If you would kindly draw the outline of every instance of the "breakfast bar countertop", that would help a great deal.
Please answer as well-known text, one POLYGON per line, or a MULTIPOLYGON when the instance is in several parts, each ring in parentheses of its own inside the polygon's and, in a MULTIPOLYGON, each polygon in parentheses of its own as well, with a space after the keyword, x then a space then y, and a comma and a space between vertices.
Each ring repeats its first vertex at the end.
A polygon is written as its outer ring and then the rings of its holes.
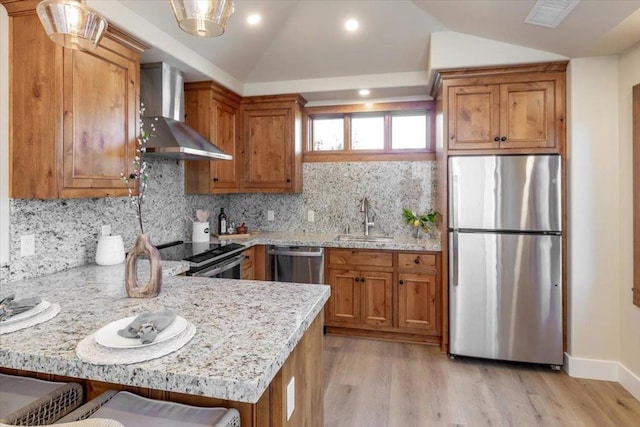
POLYGON ((124 264, 109 266, 88 265, 37 278, 11 283, 2 287, 2 297, 14 293, 17 299, 36 296, 61 306, 61 312, 48 322, 0 336, 0 367, 59 375, 251 403, 256 403, 328 300, 329 286, 175 276, 186 269, 185 263, 163 261, 163 284, 159 297, 134 299, 126 296, 124 284, 124 264), (196 326, 196 335, 184 347, 166 356, 145 362, 125 365, 94 365, 77 358, 75 350, 78 343, 110 322, 123 318, 161 309, 171 309, 196 326))

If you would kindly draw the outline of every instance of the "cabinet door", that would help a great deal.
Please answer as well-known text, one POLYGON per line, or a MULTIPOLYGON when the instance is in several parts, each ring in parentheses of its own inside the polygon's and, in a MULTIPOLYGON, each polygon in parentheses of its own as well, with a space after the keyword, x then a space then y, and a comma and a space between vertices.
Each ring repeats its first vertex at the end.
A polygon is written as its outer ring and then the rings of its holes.
POLYGON ((233 156, 233 160, 228 161, 222 160, 211 161, 211 193, 225 193, 231 190, 237 190, 238 184, 236 171, 237 153, 236 149, 237 129, 237 109, 221 102, 213 100, 213 109, 214 131, 212 137, 215 144, 226 153, 233 156))
POLYGON ((63 139, 63 179, 64 187, 61 192, 61 197, 78 197, 78 189, 105 189, 103 195, 126 194, 126 188, 120 180, 120 172, 129 173, 136 148, 136 126, 139 108, 137 104, 138 71, 136 63, 100 47, 93 52, 87 52, 65 49, 63 95, 64 100, 63 139), (117 190, 110 194, 109 189, 117 190))
POLYGON ((499 141, 499 113, 500 91, 498 85, 483 85, 481 86, 458 86, 450 87, 448 91, 448 146, 449 150, 462 149, 487 149, 498 148, 499 141))
POLYGON ((436 292, 437 276, 424 274, 419 274, 399 273, 398 295, 399 301, 398 307, 399 313, 399 327, 423 330, 428 331, 436 331, 436 292))
POLYGON ((293 144, 291 132, 292 128, 292 113, 290 107, 281 109, 261 110, 245 110, 244 117, 244 130, 245 134, 244 143, 245 169, 244 185, 245 189, 268 190, 286 190, 292 188, 293 144))
POLYGON ((359 281, 360 273, 356 271, 346 270, 329 270, 329 283, 331 287, 331 296, 329 300, 329 305, 328 322, 339 323, 356 324, 360 323, 361 298, 360 279, 359 281))
POLYGON ((361 288, 361 323, 370 325, 387 326, 392 326, 392 273, 382 272, 362 272, 359 281, 361 288))
POLYGON ((553 81, 540 81, 536 82, 504 84, 500 85, 500 123, 501 127, 500 134, 501 138, 506 140, 500 142, 500 148, 548 148, 556 146, 556 129, 554 125, 555 109, 555 93, 553 81))

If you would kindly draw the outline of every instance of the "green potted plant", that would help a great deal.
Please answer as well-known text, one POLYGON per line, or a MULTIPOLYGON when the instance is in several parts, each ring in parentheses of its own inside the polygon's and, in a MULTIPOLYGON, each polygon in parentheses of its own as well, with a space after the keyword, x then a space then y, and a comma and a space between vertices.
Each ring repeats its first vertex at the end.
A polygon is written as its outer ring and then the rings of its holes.
POLYGON ((440 219, 441 215, 438 211, 431 209, 428 213, 418 214, 407 208, 403 208, 402 213, 403 218, 406 224, 413 226, 415 229, 415 237, 420 237, 420 229, 426 233, 429 233, 430 238, 436 238, 437 225, 440 219))

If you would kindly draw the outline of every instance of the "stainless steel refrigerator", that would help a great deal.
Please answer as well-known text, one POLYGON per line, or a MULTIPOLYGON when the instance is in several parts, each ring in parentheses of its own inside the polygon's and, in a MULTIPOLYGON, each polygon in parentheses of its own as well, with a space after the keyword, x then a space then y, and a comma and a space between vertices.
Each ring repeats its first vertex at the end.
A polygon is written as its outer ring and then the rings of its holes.
POLYGON ((562 277, 562 247, 561 160, 559 155, 492 155, 488 156, 458 156, 449 158, 449 270, 450 354, 492 359, 548 364, 557 367, 563 364, 562 277))

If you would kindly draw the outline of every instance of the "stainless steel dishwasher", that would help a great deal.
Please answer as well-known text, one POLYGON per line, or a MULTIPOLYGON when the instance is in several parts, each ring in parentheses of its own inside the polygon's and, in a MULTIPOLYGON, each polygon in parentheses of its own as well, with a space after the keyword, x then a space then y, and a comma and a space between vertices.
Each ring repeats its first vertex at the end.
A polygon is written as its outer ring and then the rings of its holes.
POLYGON ((324 251, 322 247, 288 246, 269 246, 267 249, 267 280, 273 281, 305 283, 320 284, 324 284, 324 251))

